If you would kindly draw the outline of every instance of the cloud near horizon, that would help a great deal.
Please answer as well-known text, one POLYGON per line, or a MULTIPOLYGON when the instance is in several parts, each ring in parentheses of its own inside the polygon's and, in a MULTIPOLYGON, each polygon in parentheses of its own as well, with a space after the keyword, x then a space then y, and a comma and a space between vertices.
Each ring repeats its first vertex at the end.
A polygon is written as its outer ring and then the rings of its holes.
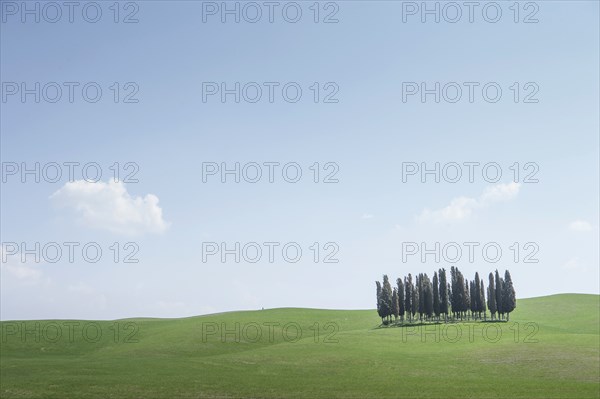
POLYGON ((35 262, 24 260, 20 251, 15 251, 15 247, 6 248, 10 243, 2 243, 0 246, 0 275, 4 275, 5 272, 14 277, 20 280, 36 281, 43 275, 42 271, 35 267, 35 262))
POLYGON ((475 210, 487 207, 494 203, 508 201, 513 199, 518 195, 520 188, 520 183, 511 182, 506 184, 498 184, 493 186, 487 187, 479 197, 475 198, 463 196, 452 199, 449 205, 443 208, 436 210, 424 209, 416 218, 418 222, 454 222, 463 220, 469 218, 475 210))
POLYGON ((582 220, 575 220, 569 224, 569 229, 573 231, 583 232, 590 231, 592 230, 592 226, 589 222, 582 220))

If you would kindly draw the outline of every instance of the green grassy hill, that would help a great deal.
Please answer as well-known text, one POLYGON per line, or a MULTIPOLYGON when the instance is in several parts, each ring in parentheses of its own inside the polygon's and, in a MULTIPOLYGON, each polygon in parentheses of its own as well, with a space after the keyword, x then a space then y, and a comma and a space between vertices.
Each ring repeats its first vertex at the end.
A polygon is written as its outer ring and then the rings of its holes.
POLYGON ((38 321, 39 333, 34 334, 36 322, 1 322, 0 398, 56 397, 99 398, 192 398, 215 397, 357 398, 374 397, 433 398, 600 398, 600 295, 565 294, 519 300, 509 323, 466 323, 407 328, 378 328, 379 320, 374 310, 324 310, 291 308, 227 313, 181 319, 135 319, 95 322, 80 321, 69 329, 64 320, 38 321), (213 330, 229 329, 225 336, 213 330), (103 334, 96 343, 97 329, 103 334), (24 328, 31 332, 22 337, 24 328), (55 336, 60 326, 61 337, 55 336))

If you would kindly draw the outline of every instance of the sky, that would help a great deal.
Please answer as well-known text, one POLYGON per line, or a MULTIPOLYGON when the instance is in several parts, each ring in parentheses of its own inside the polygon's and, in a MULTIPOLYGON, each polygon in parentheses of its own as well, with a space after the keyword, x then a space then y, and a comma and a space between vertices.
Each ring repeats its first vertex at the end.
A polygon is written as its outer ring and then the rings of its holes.
POLYGON ((0 197, 1 269, 0 319, 180 317, 224 311, 280 307, 362 309, 375 308, 375 280, 397 277, 458 266, 467 278, 509 269, 519 298, 570 292, 599 294, 599 6, 597 1, 475 2, 471 9, 462 2, 341 1, 335 2, 237 2, 163 1, 51 3, 1 1, 0 47, 2 184, 0 197))

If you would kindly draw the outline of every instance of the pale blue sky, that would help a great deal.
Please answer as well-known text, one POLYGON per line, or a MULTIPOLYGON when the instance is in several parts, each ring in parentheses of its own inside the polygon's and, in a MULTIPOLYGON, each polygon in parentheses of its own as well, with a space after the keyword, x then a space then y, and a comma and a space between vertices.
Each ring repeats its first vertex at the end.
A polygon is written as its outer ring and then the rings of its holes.
POLYGON ((157 196, 163 222, 111 228, 112 217, 81 221, 75 207, 84 205, 101 212, 112 194, 85 196, 79 191, 68 193, 66 177, 57 183, 22 183, 12 175, 1 187, 1 242, 33 242, 98 241, 106 250, 113 242, 135 241, 139 246, 139 264, 112 263, 108 250, 99 263, 70 262, 18 264, 16 255, 2 264, 1 319, 72 318, 104 319, 138 316, 177 317, 219 311, 266 307, 373 308, 375 279, 386 273, 392 278, 451 266, 448 262, 423 264, 416 257, 402 264, 402 242, 499 242, 505 251, 501 262, 457 262, 466 276, 509 268, 520 298, 563 292, 599 292, 598 222, 599 90, 599 10, 597 1, 539 2, 538 24, 514 24, 509 2, 500 2, 504 17, 496 24, 485 22, 478 13, 474 23, 422 23, 415 16, 402 23, 402 2, 337 1, 339 24, 312 23, 311 2, 299 2, 304 12, 301 22, 289 24, 276 15, 276 23, 220 23, 216 16, 202 23, 202 1, 141 1, 135 24, 113 23, 109 3, 103 3, 103 19, 94 25, 75 15, 75 23, 20 22, 19 16, 7 15, 1 26, 1 82, 97 82, 104 90, 101 101, 91 104, 76 96, 74 103, 22 102, 14 95, 1 104, 1 162, 97 162, 103 166, 105 184, 113 162, 137 162, 139 182, 124 186, 131 197, 157 196), (420 183, 416 178, 402 184, 402 162, 498 162, 503 168, 502 185, 512 182, 508 167, 514 163, 537 162, 539 183, 521 185, 499 199, 486 201, 484 193, 494 185, 479 178, 473 183, 420 183), (203 242, 297 241, 306 250, 300 262, 221 263, 216 258, 203 264, 201 249, 203 242), (217 178, 202 183, 202 162, 270 162, 299 162, 305 174, 300 183, 220 183, 217 178), (291 105, 278 97, 274 103, 202 102, 202 82, 297 82, 305 89, 302 100, 291 105), (486 103, 479 95, 473 103, 402 102, 402 82, 497 82, 505 90, 499 103, 486 103), (338 184, 314 184, 307 168, 315 162, 339 164, 338 184), (337 242, 339 263, 313 263, 308 248, 313 242, 337 242), (513 263, 508 247, 514 242, 539 244, 538 263, 513 263), (136 82, 138 104, 113 103, 109 86, 114 82, 136 82), (313 103, 309 87, 314 82, 338 84, 338 104, 313 103), (539 87, 538 104, 513 103, 509 85, 535 82, 539 87), (460 220, 419 217, 426 208, 434 212, 452 205, 473 212, 460 220), (132 236, 122 232, 130 228, 139 233, 132 236))

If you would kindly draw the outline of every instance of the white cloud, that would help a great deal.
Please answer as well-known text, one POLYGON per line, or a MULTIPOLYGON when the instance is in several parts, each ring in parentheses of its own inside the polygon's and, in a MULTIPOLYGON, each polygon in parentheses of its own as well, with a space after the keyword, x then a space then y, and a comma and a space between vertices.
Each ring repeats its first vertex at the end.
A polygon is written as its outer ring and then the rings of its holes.
POLYGON ((493 186, 487 187, 484 191, 484 193, 480 196, 479 201, 482 205, 486 205, 494 202, 498 202, 511 200, 515 198, 518 194, 520 187, 519 183, 512 182, 507 184, 498 184, 493 186))
POLYGON ((583 232, 592 230, 592 226, 589 222, 581 220, 577 220, 570 223, 569 228, 570 230, 575 231, 583 232))
POLYGON ((72 209, 79 217, 80 222, 89 227, 127 235, 136 235, 144 233, 163 233, 170 225, 163 219, 162 210, 158 204, 158 197, 149 193, 145 197, 131 196, 122 182, 88 182, 84 180, 78 180, 73 182, 69 182, 50 196, 51 199, 57 206, 72 209))
POLYGON ((23 262, 20 252, 14 253, 13 248, 9 248, 7 253, 7 247, 4 244, 0 246, 0 261, 1 259, 0 268, 2 274, 6 273, 20 280, 37 281, 42 275, 42 271, 36 268, 31 266, 29 261, 23 262))
POLYGON ((578 257, 574 257, 568 261, 563 265, 563 269, 571 271, 584 272, 588 270, 587 266, 578 257))
POLYGON ((463 196, 452 199, 449 205, 441 209, 435 210, 424 209, 421 214, 417 216, 417 220, 421 222, 447 222, 458 221, 469 218, 475 210, 486 207, 496 202, 508 201, 514 199, 518 194, 520 188, 520 184, 512 182, 507 184, 499 184, 486 188, 482 194, 478 197, 474 198, 463 196))
POLYGON ((374 217, 372 214, 370 214, 366 213, 362 215, 361 219, 366 220, 366 219, 370 219, 374 217))

